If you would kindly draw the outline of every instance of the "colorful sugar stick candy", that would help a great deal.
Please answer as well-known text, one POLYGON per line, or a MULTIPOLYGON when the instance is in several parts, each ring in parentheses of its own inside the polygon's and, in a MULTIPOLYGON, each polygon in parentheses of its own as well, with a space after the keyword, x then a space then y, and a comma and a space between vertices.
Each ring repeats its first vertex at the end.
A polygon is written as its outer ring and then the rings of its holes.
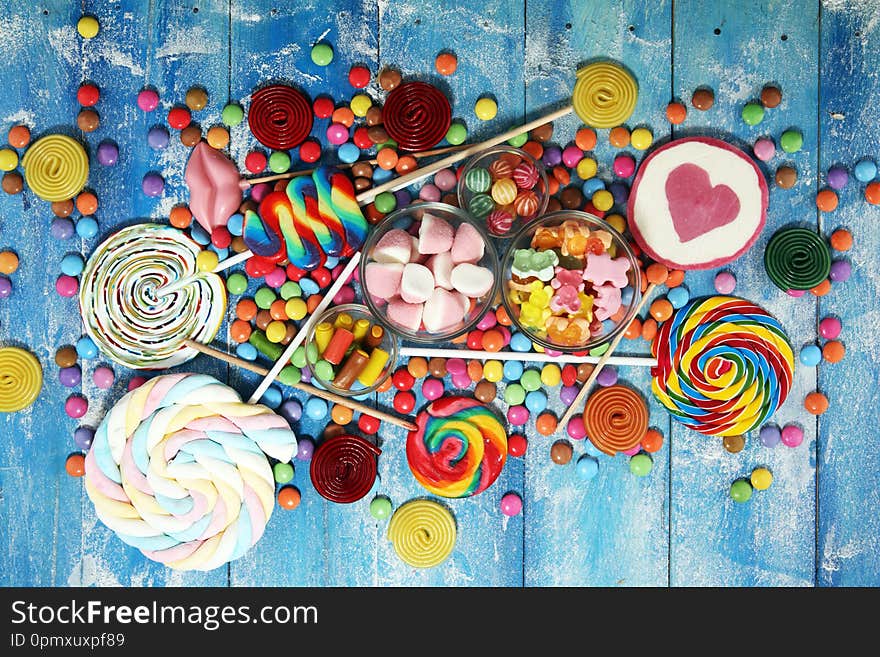
POLYGON ((350 314, 342 312, 334 318, 333 323, 321 322, 315 327, 314 336, 310 348, 314 348, 316 361, 311 365, 319 380, 325 381, 334 388, 344 390, 369 388, 375 385, 386 372, 390 357, 389 351, 381 348, 385 333, 381 326, 371 324, 370 320, 366 318, 353 319, 350 314))

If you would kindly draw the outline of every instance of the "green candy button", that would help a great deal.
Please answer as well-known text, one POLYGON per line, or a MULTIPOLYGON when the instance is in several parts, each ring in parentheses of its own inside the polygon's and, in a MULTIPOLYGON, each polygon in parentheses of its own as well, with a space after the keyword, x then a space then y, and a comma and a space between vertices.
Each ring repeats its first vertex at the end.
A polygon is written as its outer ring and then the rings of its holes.
POLYGON ((290 482, 294 476, 294 467, 289 463, 282 463, 278 462, 273 467, 273 472, 276 483, 283 484, 290 482))

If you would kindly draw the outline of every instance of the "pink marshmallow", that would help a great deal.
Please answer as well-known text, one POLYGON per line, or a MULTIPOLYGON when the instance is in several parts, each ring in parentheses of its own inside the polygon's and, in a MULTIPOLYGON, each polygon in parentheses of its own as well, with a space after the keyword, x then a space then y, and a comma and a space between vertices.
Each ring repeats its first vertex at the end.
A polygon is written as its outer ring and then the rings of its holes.
POLYGON ((417 331, 421 325, 424 305, 420 303, 416 304, 407 303, 401 299, 395 299, 389 301, 386 311, 389 321, 411 331, 417 331))
POLYGON ((405 302, 413 304, 422 303, 426 301, 431 295, 435 287, 434 278, 430 270, 423 265, 415 263, 409 263, 403 267, 402 277, 400 283, 400 296, 405 302))
POLYGON ((370 262, 365 269, 365 286, 373 298, 379 298, 387 300, 400 293, 401 280, 404 270, 404 265, 397 263, 390 263, 370 262))
POLYGON ((472 298, 483 296, 491 290, 494 283, 494 278, 492 273, 489 269, 468 263, 461 263, 454 267, 451 274, 451 281, 454 288, 460 292, 472 298))
POLYGON ((447 222, 426 212, 423 216, 419 231, 419 245, 418 249, 420 254, 437 254, 451 250, 454 238, 454 232, 452 226, 447 222))
POLYGON ((452 262, 456 264, 467 262, 466 263, 476 264, 483 257, 485 246, 484 240, 475 227, 468 223, 462 223, 456 231, 451 251, 452 262))
POLYGON ((451 273, 454 265, 450 252, 443 252, 430 257, 426 264, 433 274, 436 286, 440 287, 447 290, 452 290, 453 288, 451 281, 451 273))
POLYGON ((415 263, 424 264, 428 258, 428 256, 419 253, 418 249, 419 241, 417 237, 411 234, 411 251, 409 261, 415 263))
POLYGON ((435 333, 450 328, 462 321, 464 315, 458 295, 437 286, 433 291, 429 299, 425 302, 423 318, 426 332, 435 333))
POLYGON ((380 263, 394 263, 405 264, 410 261, 411 249, 411 238, 409 234, 400 229, 392 229, 382 236, 372 251, 371 256, 374 260, 380 263))

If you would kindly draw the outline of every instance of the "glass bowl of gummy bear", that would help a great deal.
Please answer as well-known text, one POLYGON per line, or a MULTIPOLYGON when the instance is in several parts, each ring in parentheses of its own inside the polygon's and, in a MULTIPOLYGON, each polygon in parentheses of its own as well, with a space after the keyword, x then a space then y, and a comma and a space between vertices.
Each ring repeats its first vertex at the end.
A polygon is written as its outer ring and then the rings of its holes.
POLYGON ((475 155, 464 165, 457 187, 459 206, 467 211, 476 219, 483 222, 489 234, 496 237, 509 237, 524 223, 532 220, 544 213, 548 203, 548 181, 543 164, 523 150, 508 146, 498 146, 475 155))
POLYGON ((500 266, 496 251, 482 226, 461 209, 442 203, 427 202, 412 204, 389 215, 373 228, 363 247, 359 272, 364 301, 378 322, 401 337, 414 342, 433 344, 445 342, 471 329, 482 317, 495 299, 500 284, 500 266))
POLYGON ((516 327, 534 342, 548 349, 565 352, 594 350, 594 356, 603 352, 602 347, 624 330, 634 315, 640 299, 640 272, 637 260, 625 238, 607 223, 588 213, 572 210, 561 210, 524 225, 513 238, 504 257, 502 267, 502 298, 504 306, 516 327))

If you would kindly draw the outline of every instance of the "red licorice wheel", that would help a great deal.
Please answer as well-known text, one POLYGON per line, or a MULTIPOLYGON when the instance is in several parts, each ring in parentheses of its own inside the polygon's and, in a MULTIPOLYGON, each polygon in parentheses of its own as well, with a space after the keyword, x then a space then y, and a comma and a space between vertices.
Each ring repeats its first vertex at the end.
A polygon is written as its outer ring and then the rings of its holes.
POLYGON ((304 95, 292 87, 284 85, 273 85, 258 90, 253 94, 250 108, 248 112, 248 124, 255 138, 266 147, 277 150, 286 150, 296 147, 304 141, 311 131, 313 119, 312 107, 304 95))
POLYGON ((384 127, 389 136, 397 142, 399 149, 407 151, 417 151, 429 149, 439 143, 445 136, 449 129, 451 121, 451 109, 449 101, 439 89, 427 83, 415 81, 401 84, 389 93, 382 111, 384 127))
POLYGON ((343 434, 324 440, 314 452, 310 466, 310 477, 316 491, 323 497, 333 502, 345 504, 354 502, 362 498, 372 489, 377 473, 377 457, 381 452, 378 447, 360 437, 343 434))

